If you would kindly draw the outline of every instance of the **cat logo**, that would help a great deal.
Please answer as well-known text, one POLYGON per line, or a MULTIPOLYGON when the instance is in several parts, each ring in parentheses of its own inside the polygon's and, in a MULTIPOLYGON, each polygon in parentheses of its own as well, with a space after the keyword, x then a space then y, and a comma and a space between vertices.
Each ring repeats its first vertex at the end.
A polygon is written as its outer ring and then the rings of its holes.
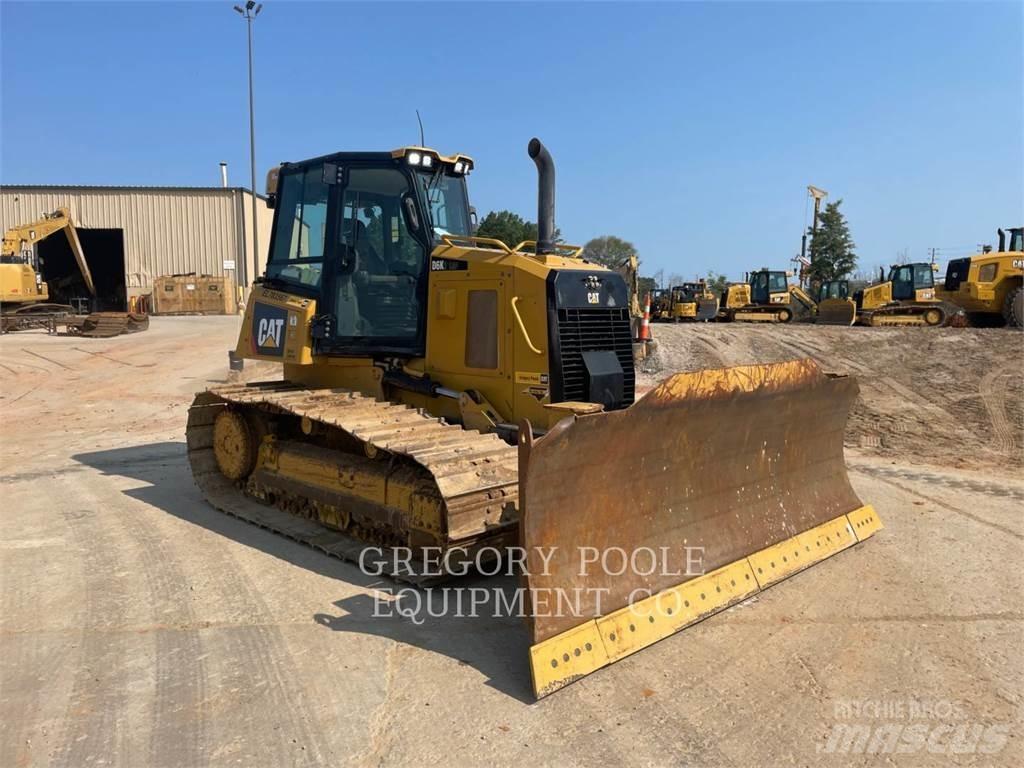
POLYGON ((256 355, 283 357, 285 342, 284 328, 289 314, 286 309, 260 302, 255 302, 252 324, 252 341, 256 355))
POLYGON ((257 333, 257 340, 258 346, 262 347, 279 348, 281 341, 281 334, 284 323, 284 319, 276 319, 264 318, 259 321, 257 333))

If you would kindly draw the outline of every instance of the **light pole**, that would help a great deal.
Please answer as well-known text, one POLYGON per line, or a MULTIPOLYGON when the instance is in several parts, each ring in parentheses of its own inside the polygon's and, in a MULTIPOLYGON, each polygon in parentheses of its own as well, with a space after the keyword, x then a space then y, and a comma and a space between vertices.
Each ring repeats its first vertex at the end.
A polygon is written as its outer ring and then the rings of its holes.
MULTIPOLYGON (((235 5, 233 9, 247 20, 248 42, 248 78, 249 100, 250 154, 253 246, 254 268, 258 269, 259 243, 257 220, 256 165, 255 142, 253 69, 253 21, 259 14, 262 8, 262 3, 257 3, 253 0, 248 0, 243 7, 235 5)), ((246 260, 244 258, 241 273, 243 284, 248 288, 248 273, 246 260)))

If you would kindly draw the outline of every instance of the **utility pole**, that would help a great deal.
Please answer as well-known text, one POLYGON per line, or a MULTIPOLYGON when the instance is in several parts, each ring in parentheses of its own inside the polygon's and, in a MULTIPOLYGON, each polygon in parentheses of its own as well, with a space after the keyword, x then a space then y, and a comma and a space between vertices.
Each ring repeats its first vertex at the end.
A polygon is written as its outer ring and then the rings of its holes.
MULTIPOLYGON (((812 222, 812 239, 816 233, 820 209, 821 200, 827 197, 828 192, 812 185, 807 185, 807 191, 809 196, 813 197, 814 201, 814 210, 812 222)), ((802 235, 800 259, 801 263, 805 263, 809 266, 810 262, 807 258, 807 236, 806 227, 802 235)), ((806 224, 806 205, 805 207, 805 226, 806 224)))
MULTIPOLYGON (((249 107, 251 194, 252 206, 251 210, 253 242, 253 256, 254 268, 258 269, 259 263, 259 241, 257 219, 256 164, 254 108, 253 45, 253 22, 262 9, 262 3, 257 3, 253 0, 247 0, 244 7, 234 6, 234 10, 244 17, 247 22, 248 40, 248 85, 249 107)), ((247 290, 249 284, 247 259, 243 259, 241 272, 242 282, 247 290)))

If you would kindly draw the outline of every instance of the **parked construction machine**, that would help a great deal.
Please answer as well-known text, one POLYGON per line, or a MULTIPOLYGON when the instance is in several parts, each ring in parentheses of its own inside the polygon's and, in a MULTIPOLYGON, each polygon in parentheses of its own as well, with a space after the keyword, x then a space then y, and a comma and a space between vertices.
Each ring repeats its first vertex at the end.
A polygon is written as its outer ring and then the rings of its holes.
POLYGON ((945 324, 957 311, 956 307, 936 296, 933 265, 925 262, 892 265, 886 279, 855 291, 850 301, 856 308, 857 324, 871 326, 906 326, 910 325, 936 327, 945 324))
POLYGON ((823 373, 811 359, 674 374, 636 402, 627 285, 618 273, 582 258, 582 249, 554 242, 554 161, 535 138, 527 148, 539 171, 538 241, 512 244, 472 235, 466 182, 473 160, 417 146, 386 152, 345 152, 282 165, 268 175, 268 201, 275 209, 268 265, 250 295, 235 355, 283 364, 283 380, 221 387, 197 394, 188 414, 187 441, 193 476, 212 506, 320 549, 413 582, 432 575, 416 565, 429 557, 444 575, 456 575, 465 563, 499 555, 521 566, 534 692, 541 697, 870 536, 882 526, 874 510, 860 501, 849 483, 843 456, 843 431, 858 386, 852 378, 823 373))
POLYGON ((990 250, 967 258, 953 260, 948 263, 944 283, 936 288, 935 297, 962 307, 972 324, 989 324, 995 321, 1017 329, 1024 326, 1024 227, 998 229, 998 249, 995 253, 990 250))
POLYGON ((857 319, 857 306, 852 297, 869 285, 866 281, 843 279, 823 281, 818 288, 816 300, 817 306, 815 322, 819 324, 853 326, 857 319))
POLYGON ((767 322, 786 323, 795 320, 811 320, 816 312, 816 301, 798 285, 789 285, 789 272, 763 269, 747 274, 745 282, 732 284, 727 287, 722 297, 718 316, 720 320, 743 322, 767 322))
POLYGON ((718 313, 718 299, 707 287, 704 280, 689 282, 652 292, 651 321, 675 322, 692 321, 708 321, 714 319, 718 313))
POLYGON ((65 325, 69 332, 87 336, 105 337, 148 329, 148 316, 129 312, 96 311, 97 291, 70 212, 67 208, 61 207, 51 213, 44 213, 38 220, 10 228, 5 232, 0 257, 0 333, 31 328, 43 328, 54 333, 59 325, 65 325), (36 246, 48 237, 61 232, 65 234, 89 298, 80 300, 80 306, 50 302, 50 290, 42 275, 42 270, 36 246))

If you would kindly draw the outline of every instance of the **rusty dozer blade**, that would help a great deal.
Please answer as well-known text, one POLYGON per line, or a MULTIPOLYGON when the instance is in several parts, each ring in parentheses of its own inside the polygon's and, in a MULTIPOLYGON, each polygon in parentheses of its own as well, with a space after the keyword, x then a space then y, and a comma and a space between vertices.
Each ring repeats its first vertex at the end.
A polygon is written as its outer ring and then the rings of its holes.
POLYGON ((701 298, 697 300, 697 306, 696 319, 699 321, 708 321, 714 319, 718 312, 719 304, 717 299, 707 299, 701 298))
POLYGON ((520 430, 520 544, 525 550, 527 615, 531 633, 531 669, 535 694, 540 697, 675 632, 869 536, 882 526, 872 508, 861 503, 850 485, 843 457, 843 431, 858 388, 853 379, 823 373, 811 359, 675 374, 627 410, 578 416, 562 421, 540 439, 520 430))
POLYGON ((853 326, 857 318, 857 311, 855 302, 850 299, 834 298, 836 299, 826 299, 818 304, 816 322, 820 324, 853 326))

